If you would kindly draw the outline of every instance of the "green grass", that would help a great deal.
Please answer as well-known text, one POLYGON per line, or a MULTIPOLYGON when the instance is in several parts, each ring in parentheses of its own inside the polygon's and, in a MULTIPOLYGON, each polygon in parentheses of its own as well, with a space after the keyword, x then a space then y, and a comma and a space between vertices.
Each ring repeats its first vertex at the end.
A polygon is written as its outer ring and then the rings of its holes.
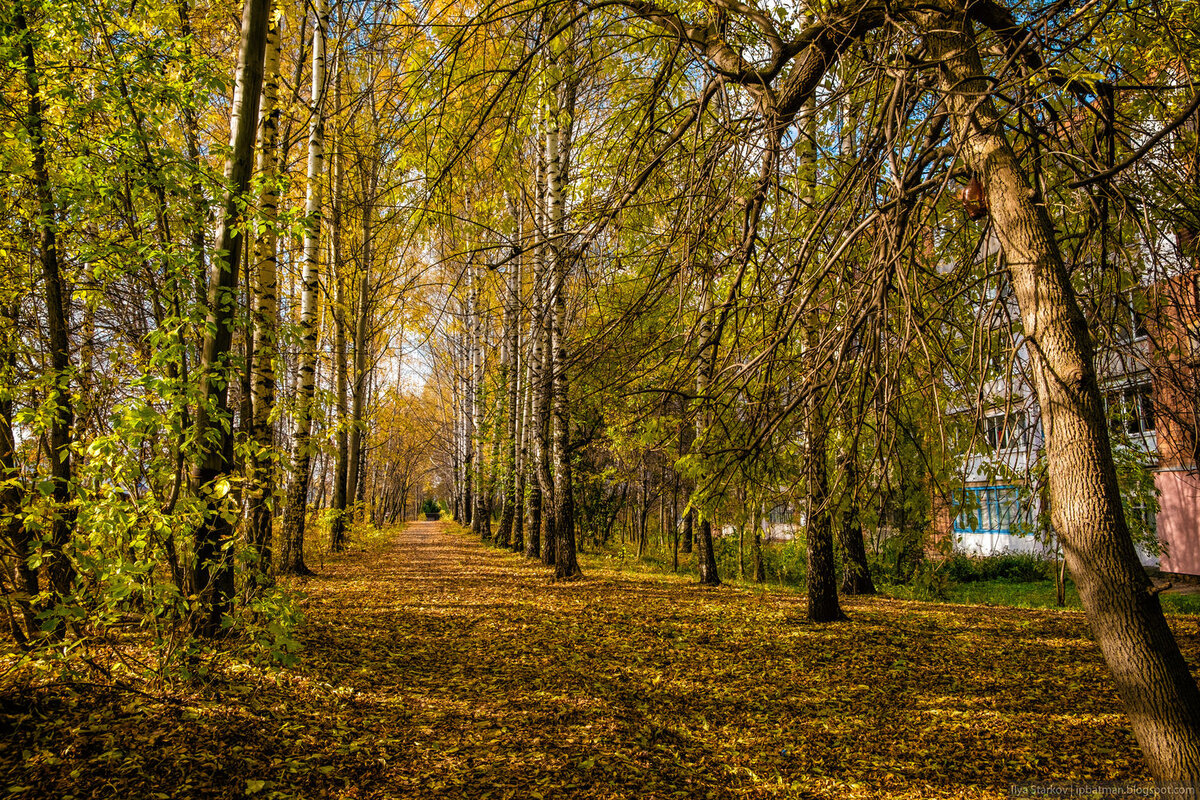
POLYGON ((1173 613, 1200 614, 1200 594, 1182 594, 1168 590, 1159 596, 1165 611, 1173 613))
MULTIPOLYGON (((1056 608, 1056 589, 1053 581, 1010 582, 998 580, 953 584, 945 602, 973 605, 991 605, 1021 608, 1056 608)), ((1158 595, 1165 611, 1169 613, 1200 614, 1200 594, 1182 593, 1176 590, 1168 590, 1158 595)), ((916 599, 912 585, 881 585, 880 590, 883 595, 899 599, 916 599)), ((1068 582, 1065 608, 1077 610, 1081 608, 1078 594, 1073 584, 1068 582)))
MULTIPOLYGON (((1056 609, 1056 588, 1053 580, 1024 581, 992 579, 957 582, 951 584, 947 598, 943 602, 967 605, 991 605, 1017 608, 1056 609)), ((660 552, 654 547, 649 548, 640 561, 636 558, 634 545, 617 542, 604 549, 581 554, 581 562, 586 572, 588 566, 642 573, 672 573, 670 552, 660 552)), ((768 563, 768 579, 762 587, 777 591, 804 591, 803 575, 793 576, 790 561, 795 560, 769 550, 764 555, 768 563)), ((1182 593, 1177 589, 1170 589, 1159 595, 1165 612, 1180 614, 1200 614, 1200 593, 1182 593)), ((735 553, 720 553, 719 573, 723 581, 732 585, 751 587, 758 586, 749 581, 738 579, 735 553)), ((924 599, 916 596, 912 585, 876 582, 882 596, 905 600, 924 599)), ((695 579, 696 573, 695 554, 680 553, 679 576, 695 579)), ((1065 609, 1081 610, 1078 594, 1072 582, 1068 581, 1065 609)))
MULTIPOLYGON (((1056 589, 1053 581, 1013 582, 998 580, 987 580, 952 584, 945 602, 975 605, 996 605, 1023 608, 1053 608, 1056 604, 1056 589)), ((914 587, 910 585, 883 585, 878 588, 886 596, 902 599, 919 599, 914 594, 914 587)), ((1074 586, 1068 583, 1066 608, 1080 609, 1079 598, 1074 586)))

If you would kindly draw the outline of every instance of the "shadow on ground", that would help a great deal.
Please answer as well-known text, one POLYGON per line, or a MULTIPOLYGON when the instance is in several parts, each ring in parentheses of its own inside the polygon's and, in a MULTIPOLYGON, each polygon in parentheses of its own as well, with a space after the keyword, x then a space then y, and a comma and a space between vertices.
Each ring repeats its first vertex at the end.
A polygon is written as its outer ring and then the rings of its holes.
MULTIPOLYGON (((20 717, 14 740, 23 750, 21 764, 6 775, 12 797, 149 797, 480 798, 489 797, 1001 797, 1012 783, 1146 779, 1147 775, 1081 614, 950 606, 882 600, 851 601, 849 622, 822 626, 807 623, 799 597, 732 589, 704 590, 669 580, 601 573, 576 583, 553 584, 545 567, 481 545, 443 523, 415 523, 400 532, 383 552, 343 555, 304 586, 309 596, 303 665, 252 690, 230 678, 223 703, 131 702, 129 696, 79 696, 69 708, 46 705, 20 717)), ((1196 620, 1181 618, 1174 623, 1189 657, 1198 654, 1196 620)))

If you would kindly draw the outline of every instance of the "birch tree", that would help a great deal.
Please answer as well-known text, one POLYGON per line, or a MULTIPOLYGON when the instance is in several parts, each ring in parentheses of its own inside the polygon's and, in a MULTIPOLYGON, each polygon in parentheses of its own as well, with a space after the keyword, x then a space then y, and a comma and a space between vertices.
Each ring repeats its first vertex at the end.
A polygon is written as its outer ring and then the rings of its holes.
POLYGON ((326 75, 326 48, 330 11, 327 0, 317 0, 312 43, 312 74, 308 147, 302 289, 300 320, 300 351, 293 445, 283 524, 283 537, 279 571, 286 573, 310 574, 304 556, 304 542, 310 478, 310 462, 315 448, 311 437, 315 408, 317 345, 318 334, 317 321, 320 279, 322 192, 324 176, 324 150, 326 75))
POLYGON ((269 23, 260 114, 261 128, 258 170, 262 189, 258 236, 256 240, 253 313, 253 383, 251 435, 253 446, 249 462, 248 512, 249 540, 256 553, 257 571, 264 575, 270 573, 274 508, 276 464, 271 452, 274 446, 273 419, 275 412, 275 363, 278 353, 278 267, 279 186, 278 155, 279 118, 278 92, 280 73, 282 11, 275 7, 269 23))
POLYGON ((234 472, 232 419, 228 405, 228 363, 237 311, 238 263, 243 247, 246 211, 253 165, 271 6, 270 0, 248 0, 243 7, 240 48, 230 124, 230 154, 225 167, 226 186, 209 277, 208 311, 200 363, 201 397, 196 416, 195 435, 201 452, 192 478, 205 497, 205 517, 196 534, 195 590, 201 599, 201 613, 194 621, 195 631, 212 637, 222 633, 222 617, 228 612, 234 590, 233 521, 237 514, 230 511, 230 478, 234 472))

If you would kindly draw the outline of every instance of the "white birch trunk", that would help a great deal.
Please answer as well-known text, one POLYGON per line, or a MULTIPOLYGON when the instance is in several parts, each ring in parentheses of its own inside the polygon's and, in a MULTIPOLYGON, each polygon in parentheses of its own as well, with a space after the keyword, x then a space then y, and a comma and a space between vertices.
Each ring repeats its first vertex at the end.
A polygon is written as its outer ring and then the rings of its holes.
POLYGON ((314 408, 318 329, 317 320, 319 300, 322 193, 324 166, 324 104, 326 89, 326 43, 329 20, 329 0, 315 0, 316 16, 313 35, 312 76, 303 257, 304 261, 301 292, 299 368, 290 480, 283 526, 283 551, 279 566, 281 572, 305 574, 310 572, 304 560, 304 536, 307 513, 310 461, 313 451, 311 436, 314 408))

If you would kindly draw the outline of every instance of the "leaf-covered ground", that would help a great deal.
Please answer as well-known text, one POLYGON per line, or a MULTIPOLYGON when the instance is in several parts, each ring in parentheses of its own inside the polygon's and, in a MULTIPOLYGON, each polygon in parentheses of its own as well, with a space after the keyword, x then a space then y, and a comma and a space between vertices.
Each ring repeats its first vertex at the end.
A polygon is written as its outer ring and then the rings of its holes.
MULTIPOLYGON (((673 577, 592 571, 584 581, 555 584, 544 567, 480 545, 442 523, 417 523, 398 533, 387 547, 334 560, 304 587, 309 595, 302 665, 277 675, 227 670, 223 682, 202 693, 152 697, 126 692, 45 690, 30 698, 8 696, 0 712, 0 789, 15 797, 329 798, 638 797, 1001 797, 1018 781, 1145 780, 1146 774, 1081 614, 939 605, 889 600, 849 601, 850 622, 819 626, 805 622, 802 597, 731 589, 705 590, 673 577)), ((1178 618, 1173 623, 1193 665, 1200 650, 1196 618, 1178 618)))

